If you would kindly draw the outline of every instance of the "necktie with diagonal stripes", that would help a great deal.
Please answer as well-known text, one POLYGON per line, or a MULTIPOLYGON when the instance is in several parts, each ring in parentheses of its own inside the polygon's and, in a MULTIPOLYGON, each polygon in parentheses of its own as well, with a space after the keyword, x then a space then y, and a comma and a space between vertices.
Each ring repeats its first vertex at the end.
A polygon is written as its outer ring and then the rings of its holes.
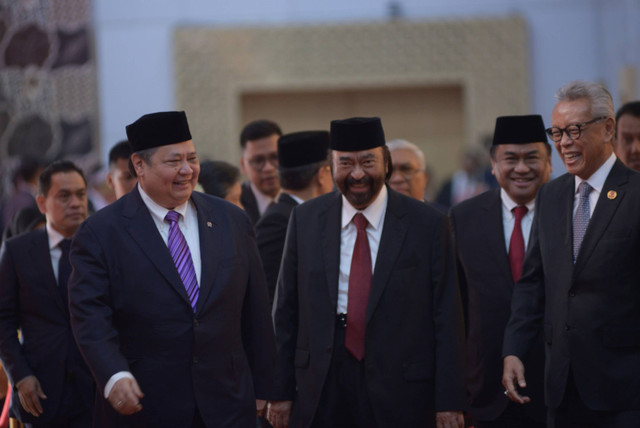
POLYGON ((194 312, 196 311, 196 305, 199 294, 199 288, 191 254, 186 240, 179 227, 178 222, 180 214, 174 211, 170 211, 166 214, 165 219, 170 225, 168 237, 168 247, 182 281, 187 293, 189 300, 194 312))

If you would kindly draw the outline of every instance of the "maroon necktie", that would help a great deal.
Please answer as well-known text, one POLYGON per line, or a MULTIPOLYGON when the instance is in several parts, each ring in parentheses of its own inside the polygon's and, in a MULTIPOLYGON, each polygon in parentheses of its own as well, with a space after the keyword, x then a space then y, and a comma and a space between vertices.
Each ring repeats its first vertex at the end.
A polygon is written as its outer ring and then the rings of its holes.
POLYGON ((353 221, 357 229, 357 236, 354 247, 349 278, 348 291, 347 318, 347 323, 345 337, 345 346, 354 357, 359 361, 364 357, 365 347, 365 335, 366 313, 372 277, 372 267, 370 249, 366 229, 368 222, 362 213, 358 213, 354 216, 353 221))
POLYGON ((525 253, 525 247, 521 224, 522 219, 529 209, 525 206, 518 206, 513 209, 515 220, 513 230, 510 241, 509 250, 509 260, 514 283, 517 282, 521 275, 522 271, 522 266, 525 253))

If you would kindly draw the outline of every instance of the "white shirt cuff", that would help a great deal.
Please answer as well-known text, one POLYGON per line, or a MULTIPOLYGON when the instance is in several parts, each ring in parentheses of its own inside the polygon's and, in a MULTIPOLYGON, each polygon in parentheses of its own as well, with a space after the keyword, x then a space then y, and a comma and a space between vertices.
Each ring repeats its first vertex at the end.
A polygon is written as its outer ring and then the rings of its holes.
POLYGON ((105 386, 104 391, 104 395, 105 399, 108 399, 108 397, 113 387, 117 381, 124 378, 135 379, 131 373, 127 371, 120 371, 122 372, 118 372, 111 377, 105 386))

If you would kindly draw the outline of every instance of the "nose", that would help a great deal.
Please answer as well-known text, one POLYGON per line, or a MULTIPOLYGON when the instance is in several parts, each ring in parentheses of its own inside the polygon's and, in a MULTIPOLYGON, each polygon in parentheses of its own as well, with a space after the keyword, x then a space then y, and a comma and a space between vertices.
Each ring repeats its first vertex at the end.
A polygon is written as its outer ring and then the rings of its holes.
POLYGON ((514 170, 519 173, 525 173, 529 171, 529 168, 524 159, 519 159, 515 166, 514 170))
POLYGON ((363 178, 365 175, 364 171, 360 165, 358 163, 354 168, 351 173, 351 175, 355 180, 359 180, 363 178))
POLYGON ((193 169, 188 161, 189 160, 184 159, 186 160, 181 161, 179 173, 183 175, 188 175, 193 173, 193 169))
POLYGON ((569 136, 567 132, 563 132, 562 137, 559 143, 561 146, 568 146, 572 144, 573 142, 573 140, 569 138, 569 136))

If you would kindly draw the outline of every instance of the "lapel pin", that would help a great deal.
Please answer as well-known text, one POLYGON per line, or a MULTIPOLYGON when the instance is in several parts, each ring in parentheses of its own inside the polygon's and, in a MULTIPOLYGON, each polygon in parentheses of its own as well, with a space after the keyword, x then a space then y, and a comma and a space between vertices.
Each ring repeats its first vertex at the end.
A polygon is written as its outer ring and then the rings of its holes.
POLYGON ((212 222, 208 221, 207 222, 207 227, 212 228, 212 222))
POLYGON ((617 192, 613 190, 609 190, 607 194, 608 199, 613 200, 617 197, 617 192))

